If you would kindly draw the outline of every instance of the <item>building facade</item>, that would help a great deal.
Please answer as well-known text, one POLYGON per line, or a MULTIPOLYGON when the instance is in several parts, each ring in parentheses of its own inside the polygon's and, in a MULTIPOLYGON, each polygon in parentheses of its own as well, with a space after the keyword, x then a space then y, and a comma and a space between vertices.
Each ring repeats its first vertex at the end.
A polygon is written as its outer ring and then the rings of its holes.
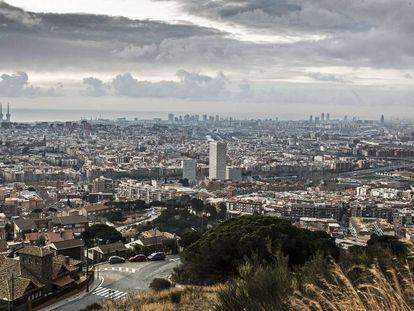
POLYGON ((209 158, 209 179, 215 179, 226 180, 226 173, 227 151, 227 144, 224 142, 219 142, 215 141, 210 143, 209 158))

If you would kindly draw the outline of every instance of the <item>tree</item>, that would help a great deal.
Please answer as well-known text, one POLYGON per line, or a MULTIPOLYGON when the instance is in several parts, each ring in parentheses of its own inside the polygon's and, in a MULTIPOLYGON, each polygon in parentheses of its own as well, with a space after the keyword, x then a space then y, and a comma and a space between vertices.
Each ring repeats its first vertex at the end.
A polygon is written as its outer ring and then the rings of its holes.
POLYGON ((153 279, 149 286, 152 290, 159 291, 165 290, 171 287, 171 283, 167 280, 162 278, 157 278, 153 279))
POLYGON ((210 215, 209 217, 213 220, 216 220, 218 215, 216 208, 212 205, 211 204, 207 204, 204 209, 204 211, 210 215))
POLYGON ((122 234, 119 232, 114 228, 104 224, 96 224, 88 228, 82 233, 82 237, 85 242, 88 246, 92 246, 94 239, 99 239, 103 241, 104 243, 106 242, 113 243, 122 240, 122 234))
POLYGON ((35 246, 42 247, 46 245, 46 240, 44 236, 42 235, 40 236, 39 237, 35 242, 34 241, 35 246))
POLYGON ((217 214, 218 219, 223 220, 227 219, 226 218, 227 212, 227 208, 225 203, 223 202, 222 201, 219 205, 219 209, 218 216, 217 214))
POLYGON ((173 254, 178 254, 179 250, 178 249, 178 244, 176 239, 165 239, 164 241, 163 239, 163 244, 164 248, 171 252, 173 254))
POLYGON ((266 216, 241 216, 243 217, 228 220, 211 229, 182 253, 184 276, 191 283, 224 281, 238 274, 238 267, 248 258, 255 254, 262 260, 269 262, 274 262, 274 251, 280 249, 283 255, 289 257, 289 267, 302 266, 318 253, 335 258, 339 258, 339 250, 332 238, 324 232, 314 232, 292 226, 289 221, 266 216))
POLYGON ((103 216, 106 217, 108 221, 113 222, 124 222, 126 219, 123 215, 121 211, 114 211, 107 213, 103 216))
POLYGON ((10 223, 6 223, 5 228, 6 236, 6 240, 9 241, 13 240, 13 227, 10 223))
POLYGON ((190 230, 185 232, 184 233, 179 241, 180 246, 184 248, 186 248, 197 241, 198 241, 201 236, 201 235, 198 231, 190 230))
POLYGON ((198 213, 202 211, 204 207, 204 204, 202 200, 196 198, 192 198, 191 201, 191 208, 197 212, 198 213))

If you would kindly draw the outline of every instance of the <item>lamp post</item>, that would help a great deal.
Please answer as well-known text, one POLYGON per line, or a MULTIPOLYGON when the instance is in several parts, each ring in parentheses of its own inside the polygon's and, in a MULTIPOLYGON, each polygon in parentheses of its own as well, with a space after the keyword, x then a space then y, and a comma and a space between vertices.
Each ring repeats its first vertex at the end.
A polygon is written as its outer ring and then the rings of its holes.
MULTIPOLYGON (((97 269, 97 277, 99 280, 99 267, 100 259, 98 256, 96 265, 97 269)), ((97 240, 97 245, 99 248, 100 242, 103 240, 99 238, 95 239, 97 240)))
POLYGON ((89 252, 89 248, 87 244, 86 245, 86 283, 87 281, 86 288, 86 292, 89 292, 89 279, 88 266, 89 252))

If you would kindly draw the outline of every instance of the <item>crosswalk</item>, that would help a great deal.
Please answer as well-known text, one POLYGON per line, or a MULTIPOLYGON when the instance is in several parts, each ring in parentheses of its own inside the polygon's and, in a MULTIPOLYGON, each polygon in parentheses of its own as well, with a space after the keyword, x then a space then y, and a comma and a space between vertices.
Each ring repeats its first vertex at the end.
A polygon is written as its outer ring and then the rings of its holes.
POLYGON ((127 296, 127 293, 122 291, 116 290, 111 289, 103 287, 99 287, 93 291, 92 294, 103 297, 111 299, 119 299, 124 297, 127 296))
POLYGON ((115 267, 110 267, 108 268, 104 268, 101 270, 106 271, 114 271, 127 272, 134 273, 138 270, 137 269, 131 268, 115 267))

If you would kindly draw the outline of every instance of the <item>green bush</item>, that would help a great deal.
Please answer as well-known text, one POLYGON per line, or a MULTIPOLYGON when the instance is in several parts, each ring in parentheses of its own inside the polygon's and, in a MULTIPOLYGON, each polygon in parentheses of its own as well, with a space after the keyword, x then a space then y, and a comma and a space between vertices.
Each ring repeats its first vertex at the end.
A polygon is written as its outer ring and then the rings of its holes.
POLYGON ((248 262, 241 266, 239 273, 241 278, 231 282, 218 292, 218 301, 215 307, 215 311, 230 311, 237 310, 260 311, 264 310, 269 311, 286 311, 290 310, 290 297, 293 292, 293 284, 288 265, 288 260, 279 254, 276 265, 258 264, 256 261, 248 262))
POLYGON ((166 279, 160 278, 156 278, 154 279, 153 279, 149 286, 152 290, 156 291, 160 291, 168 289, 171 287, 171 283, 166 279))

